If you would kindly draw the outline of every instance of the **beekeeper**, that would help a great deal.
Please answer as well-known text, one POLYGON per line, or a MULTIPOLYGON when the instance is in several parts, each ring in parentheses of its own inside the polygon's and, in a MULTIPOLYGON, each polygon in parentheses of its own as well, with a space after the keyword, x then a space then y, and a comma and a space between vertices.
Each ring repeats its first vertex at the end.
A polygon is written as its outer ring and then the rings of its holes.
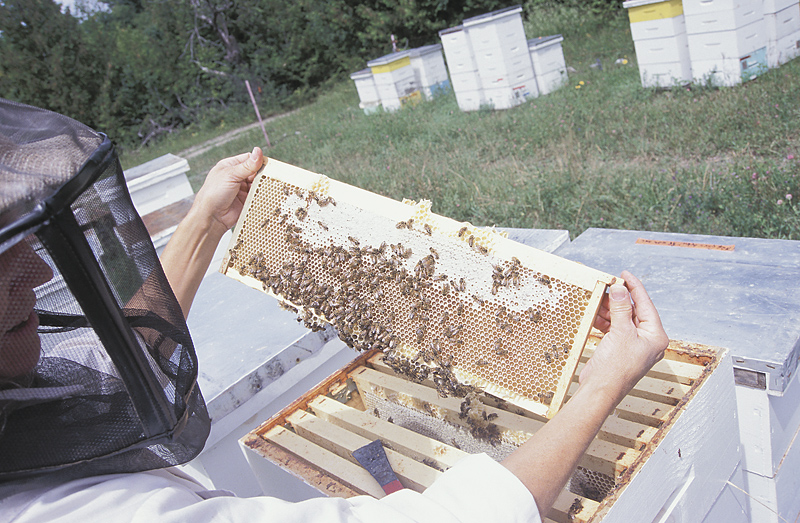
POLYGON ((196 359, 184 320, 221 236, 236 223, 253 177, 264 161, 260 148, 222 161, 210 171, 189 212, 175 232, 159 262, 148 235, 131 204, 116 154, 108 138, 66 117, 0 99, 0 522, 89 521, 269 521, 460 522, 539 521, 548 511, 608 415, 662 355, 668 341, 657 312, 640 281, 625 271, 625 285, 613 284, 595 325, 607 333, 580 375, 580 387, 558 414, 501 464, 481 454, 464 458, 421 494, 405 489, 384 497, 319 498, 293 504, 271 497, 237 498, 224 491, 211 491, 173 466, 195 458, 206 440, 210 423, 196 380, 196 359))

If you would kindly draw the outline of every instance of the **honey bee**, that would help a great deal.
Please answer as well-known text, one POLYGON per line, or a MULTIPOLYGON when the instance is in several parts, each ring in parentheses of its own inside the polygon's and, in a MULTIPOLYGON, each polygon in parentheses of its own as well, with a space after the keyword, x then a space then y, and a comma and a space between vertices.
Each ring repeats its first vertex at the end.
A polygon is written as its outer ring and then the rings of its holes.
POLYGON ((506 323, 502 323, 504 324, 500 325, 500 329, 509 333, 509 334, 513 334, 513 329, 510 324, 506 323))
POLYGON ((280 215, 281 209, 280 207, 276 207, 273 212, 273 216, 275 216, 276 217, 280 215))
POLYGON ((467 242, 470 247, 473 247, 475 241, 474 236, 470 235, 467 242))
POLYGON ((406 221, 406 226, 408 229, 412 229, 413 222, 414 222, 413 218, 409 218, 407 222, 406 221))
POLYGON ((429 224, 424 224, 424 229, 426 234, 430 236, 432 235, 432 230, 429 224))
POLYGON ((485 366, 489 365, 489 362, 483 359, 480 359, 475 361, 475 365, 480 366, 485 366))
POLYGON ((441 291, 444 296, 449 296, 450 286, 448 283, 444 283, 442 286, 442 287, 441 291))
POLYGON ((444 311, 441 316, 439 323, 441 325, 445 324, 448 321, 449 317, 449 313, 446 311, 444 311))
POLYGON ((457 290, 461 292, 465 292, 466 290, 466 283, 464 278, 460 278, 459 282, 459 286, 457 290))
POLYGON ((489 253, 488 248, 482 245, 478 245, 477 249, 481 254, 486 255, 489 253))
POLYGON ((301 221, 302 221, 306 218, 307 214, 307 209, 299 206, 295 212, 296 217, 301 221))
POLYGON ((285 196, 289 196, 290 192, 289 186, 288 185, 284 185, 283 188, 283 193, 285 196))
POLYGON ((543 354, 543 356, 545 360, 548 364, 552 363, 552 357, 549 352, 545 351, 543 354))
POLYGON ((435 259, 439 259, 439 253, 432 247, 430 247, 430 251, 432 255, 433 255, 435 259))
POLYGON ((348 240, 356 246, 359 246, 360 243, 359 240, 351 236, 348 236, 348 240))
POLYGON ((329 230, 327 226, 321 221, 318 221, 319 226, 324 230, 327 231, 329 230))
POLYGON ((567 517, 570 521, 574 520, 576 515, 580 513, 584 508, 580 498, 575 498, 568 510, 567 517))
POLYGON ((551 285, 551 281, 549 277, 545 275, 542 276, 537 278, 538 281, 544 285, 550 287, 551 285))
POLYGON ((463 316, 464 312, 464 307, 463 303, 460 303, 458 306, 456 311, 458 315, 463 316))
POLYGON ((507 350, 503 348, 503 339, 501 338, 497 338, 494 345, 494 350, 497 355, 505 355, 509 352, 507 350))
POLYGON ((470 297, 477 303, 482 306, 485 304, 485 301, 475 294, 474 294, 470 297))
POLYGON ((395 225, 397 229, 401 229, 406 228, 408 224, 404 221, 400 221, 395 225))
POLYGON ((541 321, 542 317, 541 313, 538 311, 534 311, 533 307, 531 307, 526 311, 527 313, 529 318, 533 323, 537 323, 541 321))
POLYGON ((463 235, 467 232, 468 228, 466 225, 459 230, 458 235, 459 238, 463 237, 463 235))
POLYGON ((262 229, 267 227, 266 226, 270 223, 270 218, 268 217, 262 222, 261 227, 262 229))

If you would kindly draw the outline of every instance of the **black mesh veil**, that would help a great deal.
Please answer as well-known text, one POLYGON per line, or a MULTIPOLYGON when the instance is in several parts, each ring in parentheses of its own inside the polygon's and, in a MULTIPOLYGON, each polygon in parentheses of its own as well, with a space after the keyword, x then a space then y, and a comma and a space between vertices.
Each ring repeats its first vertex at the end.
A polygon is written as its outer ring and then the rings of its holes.
POLYGON ((0 99, 0 481, 56 471, 71 477, 145 470, 183 463, 196 456, 203 447, 210 425, 203 399, 196 384, 197 360, 183 315, 167 281, 145 227, 133 207, 114 148, 106 136, 62 115, 0 99))

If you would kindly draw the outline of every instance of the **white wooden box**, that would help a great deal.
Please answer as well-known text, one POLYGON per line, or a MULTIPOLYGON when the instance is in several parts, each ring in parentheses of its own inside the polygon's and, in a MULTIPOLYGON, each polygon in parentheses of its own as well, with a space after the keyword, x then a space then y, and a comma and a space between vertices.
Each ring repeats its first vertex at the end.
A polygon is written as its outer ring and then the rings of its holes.
POLYGON ((538 87, 532 77, 517 83, 512 87, 503 82, 496 82, 487 86, 484 84, 483 92, 486 104, 491 106, 497 110, 502 110, 511 108, 524 103, 527 99, 538 96, 538 87))
POLYGON ((643 87, 650 87, 665 88, 683 85, 692 81, 692 69, 688 60, 679 62, 650 64, 639 64, 640 79, 643 87))
POLYGON ((768 46, 768 67, 777 67, 791 60, 800 55, 800 33, 794 33, 779 40, 773 45, 768 46))
POLYGON ((696 34, 721 31, 728 31, 737 29, 758 21, 763 18, 763 13, 761 1, 748 1, 740 3, 733 8, 717 11, 706 11, 699 13, 685 15, 686 32, 689 34, 696 34))
POLYGON ((689 43, 684 34, 673 37, 657 38, 634 41, 637 60, 641 67, 644 64, 660 64, 680 62, 690 63, 689 43))
POLYGON ((189 165, 186 159, 170 154, 158 158, 124 171, 124 176, 135 208, 139 215, 143 216, 191 196, 194 194, 186 174, 189 170, 189 165))
POLYGON ((536 76, 536 81, 539 92, 539 95, 545 95, 560 88, 568 82, 568 75, 566 69, 562 70, 555 70, 545 74, 536 76))
POLYGON ((512 85, 514 81, 511 78, 518 77, 532 77, 534 74, 533 68, 527 46, 517 46, 502 49, 480 50, 476 50, 475 59, 481 78, 488 82, 504 79, 512 85))
POLYGON ((682 14, 674 17, 662 18, 630 23, 631 35, 634 41, 656 38, 674 37, 686 33, 685 17, 682 14))
POLYGON ((458 106, 461 111, 476 111, 486 104, 485 98, 481 89, 476 89, 474 90, 455 90, 455 94, 458 106))
POLYGON ((683 11, 685 15, 703 14, 722 11, 730 11, 738 8, 744 4, 753 4, 757 3, 761 4, 763 0, 682 0, 683 11))
POLYGON ((415 72, 415 76, 416 84, 423 93, 427 99, 431 99, 439 89, 445 89, 449 86, 449 82, 447 70, 442 53, 442 44, 436 44, 410 50, 410 55, 411 65, 415 72))
POLYGON ((740 58, 729 58, 713 60, 692 61, 692 72, 696 83, 707 83, 718 86, 732 86, 755 78, 767 71, 768 67, 766 46, 740 58))
POLYGON ((516 46, 524 46, 526 41, 521 15, 521 5, 507 8, 463 20, 463 25, 469 36, 472 48, 474 52, 497 49, 505 49, 516 46))
MULTIPOLYGON (((766 26, 763 18, 748 25, 735 30, 712 32, 714 33, 687 34, 690 55, 693 69, 696 62, 737 58, 741 58, 767 45, 766 26)), ((694 76, 698 79, 698 74, 694 71, 694 76)))
POLYGON ((365 107, 374 105, 380 103, 380 96, 373 78, 371 69, 367 68, 351 74, 350 78, 354 81, 360 101, 365 107))
POLYGON ((528 40, 527 45, 533 67, 533 71, 535 76, 545 75, 557 71, 562 71, 566 72, 566 65, 562 47, 563 37, 559 34, 546 37, 541 37, 528 40))
POLYGON ((451 73, 451 81, 455 92, 474 91, 480 91, 482 87, 480 76, 478 75, 477 71, 465 71, 467 72, 451 73))
POLYGON ((770 45, 777 45, 777 41, 800 32, 800 7, 797 3, 776 13, 764 14, 767 38, 770 45))
POLYGON ((457 72, 478 70, 475 63, 474 56, 470 41, 467 33, 461 25, 455 27, 446 29, 439 32, 448 68, 451 74, 457 72))

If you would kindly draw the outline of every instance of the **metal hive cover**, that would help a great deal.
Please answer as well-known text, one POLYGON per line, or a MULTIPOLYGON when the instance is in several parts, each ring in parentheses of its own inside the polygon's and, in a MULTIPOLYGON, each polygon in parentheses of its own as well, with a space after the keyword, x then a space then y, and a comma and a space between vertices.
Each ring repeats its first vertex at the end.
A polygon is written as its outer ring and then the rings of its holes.
POLYGON ((381 348, 396 370, 416 380, 432 378, 441 394, 463 396, 474 386, 535 413, 552 417, 561 406, 604 292, 615 277, 509 240, 491 229, 478 228, 431 213, 429 201, 402 203, 269 158, 252 186, 220 272, 277 297, 312 329, 326 322, 334 325, 344 341, 359 349, 381 348))

